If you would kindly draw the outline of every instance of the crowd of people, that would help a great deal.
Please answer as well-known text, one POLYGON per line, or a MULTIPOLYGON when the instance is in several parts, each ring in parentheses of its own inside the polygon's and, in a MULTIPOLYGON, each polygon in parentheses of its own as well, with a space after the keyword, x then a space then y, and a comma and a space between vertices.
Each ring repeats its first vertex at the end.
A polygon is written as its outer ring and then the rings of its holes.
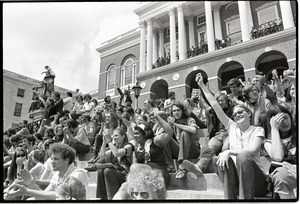
POLYGON ((279 18, 269 22, 262 24, 261 23, 257 29, 253 27, 252 26, 251 32, 250 34, 252 39, 254 39, 268 35, 283 30, 283 23, 281 19, 279 18))
POLYGON ((282 199, 295 199, 297 190, 297 170, 296 104, 296 71, 291 69, 283 71, 283 76, 278 76, 276 68, 272 72, 272 83, 266 80, 264 76, 258 75, 244 82, 234 77, 227 83, 231 93, 217 92, 214 96, 204 83, 201 73, 197 74, 195 80, 199 86, 199 91, 183 101, 176 100, 176 92, 170 91, 167 99, 157 104, 151 99, 144 100, 144 108, 133 109, 129 90, 117 89, 121 96, 119 103, 113 102, 110 96, 106 96, 103 102, 99 103, 89 95, 76 95, 74 102, 72 93, 68 93, 66 98, 62 99, 59 92, 54 91, 46 101, 39 97, 43 104, 44 117, 37 131, 31 134, 24 128, 12 136, 5 138, 3 143, 4 167, 3 171, 4 199, 9 200, 22 200, 26 199, 47 200, 61 199, 66 200, 87 200, 88 180, 87 171, 97 171, 96 199, 105 200, 126 200, 149 199, 160 200, 167 199, 166 190, 170 183, 170 173, 176 173, 176 179, 184 179, 190 171, 200 178, 211 161, 223 185, 225 199, 252 199, 256 196, 265 196, 268 191, 268 182, 273 184, 272 191, 282 199), (78 168, 76 164, 80 155, 93 151, 94 157, 90 159, 85 169, 78 168), (265 171, 260 161, 262 155, 269 157, 272 162, 269 170, 265 171), (201 144, 200 138, 209 137, 209 144, 201 144), (192 163, 190 159, 197 159, 198 163, 192 163), (202 130, 207 128, 207 136, 202 130))

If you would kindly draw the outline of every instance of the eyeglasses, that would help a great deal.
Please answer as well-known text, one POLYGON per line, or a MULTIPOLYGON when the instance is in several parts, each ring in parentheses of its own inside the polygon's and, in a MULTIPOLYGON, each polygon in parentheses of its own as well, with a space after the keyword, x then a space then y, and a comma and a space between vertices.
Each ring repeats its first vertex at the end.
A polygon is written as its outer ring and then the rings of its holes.
POLYGON ((17 158, 20 157, 25 157, 25 154, 17 154, 16 156, 17 158))
POLYGON ((132 198, 137 198, 139 194, 142 198, 147 199, 149 198, 149 193, 147 192, 131 192, 131 194, 130 194, 132 198))
POLYGON ((245 110, 238 110, 238 111, 232 114, 232 118, 235 118, 238 113, 239 115, 243 113, 245 110))

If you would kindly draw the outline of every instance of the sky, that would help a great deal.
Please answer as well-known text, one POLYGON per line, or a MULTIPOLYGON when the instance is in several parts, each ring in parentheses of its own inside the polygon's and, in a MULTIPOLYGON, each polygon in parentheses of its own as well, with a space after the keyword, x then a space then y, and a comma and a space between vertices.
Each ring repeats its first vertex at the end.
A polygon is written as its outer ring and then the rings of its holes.
POLYGON ((86 93, 98 89, 99 74, 100 66, 100 55, 96 50, 102 43, 139 26, 138 21, 139 17, 132 11, 140 6, 141 2, 51 2, 40 2, 38 3, 28 2, 26 3, 3 3, 3 68, 7 70, 39 80, 43 79, 41 72, 45 71, 44 67, 48 64, 56 74, 55 85, 75 91, 78 87, 81 93, 86 93))

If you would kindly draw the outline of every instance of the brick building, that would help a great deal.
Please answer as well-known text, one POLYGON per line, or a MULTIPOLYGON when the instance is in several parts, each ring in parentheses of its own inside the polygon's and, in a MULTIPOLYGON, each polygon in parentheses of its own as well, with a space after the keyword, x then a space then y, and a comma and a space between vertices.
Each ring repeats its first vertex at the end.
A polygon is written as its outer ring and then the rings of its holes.
POLYGON ((231 78, 236 77, 244 80, 257 74, 265 74, 270 81, 271 77, 271 71, 276 68, 279 74, 282 74, 283 70, 296 68, 296 14, 297 1, 189 1, 187 2, 158 2, 144 3, 134 11, 139 16, 140 26, 116 37, 102 44, 97 50, 100 54, 101 60, 99 78, 98 99, 102 100, 106 95, 110 95, 114 101, 118 102, 120 97, 116 89, 118 85, 123 90, 133 86, 137 80, 142 88, 138 103, 140 108, 144 100, 150 98, 155 100, 166 99, 169 91, 174 91, 178 100, 190 97, 193 88, 198 88, 194 80, 197 73, 201 72, 211 91, 215 93, 219 90, 229 90, 226 84, 231 78), (159 59, 170 59, 168 64, 158 65, 159 59), (198 52, 192 52, 191 47, 198 52))

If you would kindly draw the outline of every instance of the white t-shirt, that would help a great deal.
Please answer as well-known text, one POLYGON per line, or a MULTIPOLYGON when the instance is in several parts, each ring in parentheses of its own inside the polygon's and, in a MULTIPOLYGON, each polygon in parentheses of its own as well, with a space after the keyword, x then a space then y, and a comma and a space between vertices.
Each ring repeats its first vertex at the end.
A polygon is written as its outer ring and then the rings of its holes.
MULTIPOLYGON (((230 149, 233 150, 240 150, 251 146, 253 142, 256 137, 261 137, 263 141, 265 136, 265 132, 263 128, 258 126, 252 126, 252 125, 244 132, 241 131, 238 126, 237 123, 230 119, 226 127, 225 127, 228 131, 229 138, 230 144, 230 149)), ((258 151, 258 152, 253 158, 253 159, 263 171, 262 166, 261 164, 260 166, 260 151, 258 151)), ((231 156, 234 161, 236 161, 236 156, 231 156)))
POLYGON ((64 104, 63 109, 65 110, 69 110, 71 113, 73 105, 73 101, 72 97, 68 96, 67 98, 63 99, 64 104))
POLYGON ((56 191, 57 185, 58 184, 62 182, 67 178, 70 176, 72 176, 80 180, 85 186, 86 190, 88 190, 88 184, 89 178, 87 174, 86 170, 77 168, 73 165, 75 164, 71 164, 66 172, 63 176, 64 177, 59 177, 59 171, 55 171, 52 178, 50 182, 50 186, 51 184, 56 191))

